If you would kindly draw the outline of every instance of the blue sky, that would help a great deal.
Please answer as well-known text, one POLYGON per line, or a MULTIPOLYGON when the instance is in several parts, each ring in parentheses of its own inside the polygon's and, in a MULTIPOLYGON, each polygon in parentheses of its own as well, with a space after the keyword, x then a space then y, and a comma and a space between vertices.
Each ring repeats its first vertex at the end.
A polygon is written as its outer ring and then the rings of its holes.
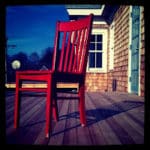
POLYGON ((8 6, 6 9, 6 37, 8 38, 7 45, 11 45, 15 44, 16 46, 17 47, 13 48, 8 47, 7 52, 10 56, 19 52, 25 52, 29 56, 32 52, 36 52, 40 55, 45 48, 49 47, 53 47, 54 41, 55 29, 56 21, 60 20, 61 21, 65 21, 69 20, 69 18, 65 5, 24 5, 26 6, 21 5, 19 6, 8 6))

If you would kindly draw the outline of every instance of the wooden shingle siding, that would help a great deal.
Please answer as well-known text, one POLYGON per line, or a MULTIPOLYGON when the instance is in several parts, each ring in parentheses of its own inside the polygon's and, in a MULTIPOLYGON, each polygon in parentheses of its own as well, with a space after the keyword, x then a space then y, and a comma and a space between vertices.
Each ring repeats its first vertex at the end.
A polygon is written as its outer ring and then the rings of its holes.
MULTIPOLYGON (((87 72, 86 75, 86 79, 85 84, 86 88, 85 86, 86 91, 91 92, 106 91, 107 91, 108 87, 107 89, 107 73, 95 72, 87 72)), ((107 29, 108 31, 109 26, 106 24, 93 24, 93 26, 91 26, 95 29, 99 29, 97 28, 102 29, 107 29)))
MULTIPOLYGON (((130 49, 130 35, 132 31, 131 26, 131 5, 120 5, 114 16, 112 23, 110 25, 106 24, 93 24, 93 29, 108 29, 107 50, 107 56, 106 65, 107 65, 105 73, 100 71, 96 72, 87 72, 86 75, 86 91, 90 92, 93 91, 110 91, 131 92, 131 83, 130 79, 131 63, 129 59, 131 58, 130 49), (114 25, 114 56, 110 58, 111 52, 110 44, 111 42, 110 29, 112 24, 114 25), (111 63, 113 63, 113 68, 110 67, 111 63), (115 62, 111 62, 113 57, 114 61, 115 62)), ((143 96, 144 96, 145 86, 145 32, 144 11, 144 7, 140 6, 141 13, 140 20, 140 44, 139 55, 140 53, 139 60, 139 77, 139 82, 139 86, 140 90, 138 91, 138 95, 143 96)))
MULTIPOLYGON (((113 80, 116 80, 116 90, 118 91, 127 92, 128 72, 128 55, 129 37, 129 6, 121 6, 117 12, 116 13, 114 19, 115 24, 114 31, 114 70, 108 71, 108 90, 111 91, 113 90, 113 80)), ((109 48, 108 51, 110 50, 109 48)), ((110 38, 109 40, 111 40, 110 38)), ((109 63, 107 64, 109 65, 109 63)), ((109 66, 107 67, 109 68, 109 66)))
MULTIPOLYGON (((120 6, 119 10, 116 13, 114 19, 115 23, 114 32, 114 70, 109 71, 108 69, 108 73, 87 73, 86 78, 86 90, 89 91, 108 91, 106 90, 112 91, 113 89, 113 84, 114 78, 116 81, 116 85, 117 83, 116 90, 118 91, 127 92, 128 82, 128 58, 129 38, 129 6, 120 6)), ((109 69, 109 57, 110 59, 109 52, 110 48, 109 47, 109 43, 107 53, 108 56, 107 61, 107 69, 108 67, 109 69)), ((95 28, 102 27, 108 28, 108 26, 106 27, 106 25, 94 25, 93 27, 95 28)), ((110 40, 111 42, 111 39, 109 39, 109 31, 108 33, 108 44, 110 40)))
POLYGON ((108 71, 108 91, 113 91, 113 84, 112 86, 113 82, 113 78, 114 80, 113 73, 111 70, 109 73, 108 71))
POLYGON ((95 92, 98 91, 106 91, 107 89, 107 73, 86 73, 86 91, 92 91, 90 92, 95 91, 95 92))
POLYGON ((117 91, 127 92, 128 70, 128 55, 129 37, 129 7, 127 6, 121 6, 116 14, 115 18, 114 19, 115 23, 114 32, 114 71, 113 75, 114 77, 117 81, 117 91))

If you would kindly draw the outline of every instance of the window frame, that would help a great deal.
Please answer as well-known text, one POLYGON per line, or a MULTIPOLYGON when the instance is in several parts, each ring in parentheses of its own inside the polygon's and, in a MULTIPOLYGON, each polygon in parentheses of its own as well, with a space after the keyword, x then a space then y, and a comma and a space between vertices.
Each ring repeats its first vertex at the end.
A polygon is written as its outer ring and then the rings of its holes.
MULTIPOLYGON (((88 57, 87 70, 85 71, 90 72, 105 73, 107 72, 107 47, 108 35, 108 31, 107 29, 103 29, 95 28, 97 29, 92 29, 92 31, 91 35, 102 35, 102 40, 103 38, 102 43, 102 50, 94 50, 93 52, 95 53, 97 52, 101 52, 102 54, 102 67, 100 68, 95 68, 97 67, 93 68, 90 68, 89 65, 89 56, 88 57)), ((92 52, 92 50, 89 49, 89 55, 91 51, 92 52)))
POLYGON ((109 70, 109 71, 114 70, 114 32, 115 22, 112 22, 111 26, 110 24, 109 32, 110 30, 109 34, 110 32, 109 45, 109 68, 108 66, 109 70))

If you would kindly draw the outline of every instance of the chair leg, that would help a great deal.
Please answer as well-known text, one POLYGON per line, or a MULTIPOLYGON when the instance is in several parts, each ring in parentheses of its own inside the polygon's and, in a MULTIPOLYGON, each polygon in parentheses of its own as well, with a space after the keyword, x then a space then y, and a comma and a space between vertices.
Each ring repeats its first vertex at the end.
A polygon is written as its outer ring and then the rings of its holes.
POLYGON ((53 103, 53 116, 55 121, 57 122, 59 120, 58 117, 58 110, 57 103, 55 98, 54 96, 53 103))
POLYGON ((20 104, 20 100, 19 87, 19 82, 18 75, 16 75, 16 91, 15 98, 14 111, 14 128, 17 128, 19 125, 19 121, 20 117, 19 119, 20 104))
POLYGON ((80 83, 79 88, 79 105, 80 119, 81 125, 84 126, 86 125, 86 121, 85 108, 85 92, 84 83, 80 83))
POLYGON ((49 79, 48 78, 47 87, 47 91, 46 106, 46 126, 45 130, 46 138, 50 137, 49 136, 49 133, 51 129, 51 125, 52 115, 52 85, 51 80, 52 82, 51 78, 52 79, 51 75, 49 79))
POLYGON ((57 101, 57 97, 56 84, 55 80, 53 78, 53 84, 52 82, 53 86, 53 100, 52 98, 53 102, 52 105, 54 106, 52 108, 54 109, 52 110, 54 119, 57 123, 58 119, 58 112, 57 101))

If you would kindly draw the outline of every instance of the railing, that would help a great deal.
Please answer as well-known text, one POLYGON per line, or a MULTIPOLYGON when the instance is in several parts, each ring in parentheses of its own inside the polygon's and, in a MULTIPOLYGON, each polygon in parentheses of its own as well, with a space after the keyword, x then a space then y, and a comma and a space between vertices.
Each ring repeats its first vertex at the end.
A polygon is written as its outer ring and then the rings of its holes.
MULTIPOLYGON (((42 88, 40 87, 45 88, 47 87, 46 84, 42 83, 33 83, 35 84, 31 83, 26 83, 22 84, 22 87, 27 88, 25 87, 32 88, 42 88)), ((57 88, 74 88, 78 90, 78 83, 64 83, 66 84, 62 83, 57 83, 57 88)), ((16 84, 14 83, 6 83, 5 86, 7 88, 16 88, 16 84)))

